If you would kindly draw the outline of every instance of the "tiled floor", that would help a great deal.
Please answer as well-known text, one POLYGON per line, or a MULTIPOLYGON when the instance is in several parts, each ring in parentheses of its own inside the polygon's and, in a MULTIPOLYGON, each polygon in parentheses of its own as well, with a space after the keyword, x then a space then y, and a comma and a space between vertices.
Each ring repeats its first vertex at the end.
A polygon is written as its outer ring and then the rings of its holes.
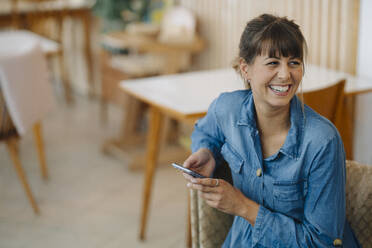
POLYGON ((61 102, 43 123, 43 127, 48 165, 50 172, 50 180, 45 182, 41 179, 37 156, 31 131, 22 139, 20 146, 21 160, 38 203, 41 210, 41 216, 34 215, 15 172, 4 144, 0 143, 0 248, 47 247, 113 248, 126 247, 185 247, 186 213, 187 192, 182 175, 167 165, 159 166, 156 175, 148 226, 147 241, 141 242, 137 241, 143 177, 143 172, 129 172, 124 162, 102 154, 101 147, 104 140, 118 133, 122 114, 120 108, 110 108, 110 122, 105 127, 100 123, 98 102, 80 97, 74 106, 69 107, 61 102))

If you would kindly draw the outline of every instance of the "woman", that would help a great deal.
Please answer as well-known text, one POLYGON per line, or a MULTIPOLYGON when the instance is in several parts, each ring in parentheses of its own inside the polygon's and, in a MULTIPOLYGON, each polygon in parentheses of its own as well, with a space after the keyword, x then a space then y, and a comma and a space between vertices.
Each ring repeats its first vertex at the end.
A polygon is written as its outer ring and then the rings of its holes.
POLYGON ((304 56, 306 49, 306 43, 298 25, 288 19, 265 14, 254 19, 248 23, 241 37, 239 49, 238 69, 246 84, 247 90, 221 94, 211 105, 206 116, 197 122, 192 137, 192 146, 193 154, 184 162, 184 166, 208 177, 212 176, 213 172, 223 159, 227 161, 232 172, 234 187, 224 180, 210 178, 200 179, 184 174, 189 188, 201 191, 201 195, 208 205, 235 216, 234 221, 223 247, 331 247, 335 246, 352 247, 360 247, 345 218, 345 156, 341 139, 335 127, 327 120, 302 103, 295 95, 304 74, 304 56))

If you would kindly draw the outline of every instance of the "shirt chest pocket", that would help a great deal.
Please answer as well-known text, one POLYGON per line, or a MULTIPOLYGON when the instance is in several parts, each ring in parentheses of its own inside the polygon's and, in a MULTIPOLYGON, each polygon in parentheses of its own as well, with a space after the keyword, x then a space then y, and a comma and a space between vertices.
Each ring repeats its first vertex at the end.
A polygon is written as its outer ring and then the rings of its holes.
POLYGON ((233 179, 233 183, 236 188, 241 189, 242 185, 243 177, 242 172, 242 168, 244 161, 238 153, 227 143, 226 143, 222 146, 221 151, 221 153, 227 163, 228 163, 231 170, 232 177, 233 179))
POLYGON ((282 213, 294 218, 301 220, 303 216, 304 201, 307 190, 307 182, 304 180, 297 181, 278 181, 274 182, 273 186, 274 206, 275 210, 282 213))

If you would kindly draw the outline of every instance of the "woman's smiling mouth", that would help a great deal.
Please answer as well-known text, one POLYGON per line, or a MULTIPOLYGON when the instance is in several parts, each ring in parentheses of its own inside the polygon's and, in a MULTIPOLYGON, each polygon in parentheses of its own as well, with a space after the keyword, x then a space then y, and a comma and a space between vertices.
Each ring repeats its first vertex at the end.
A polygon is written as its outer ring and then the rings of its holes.
POLYGON ((282 96, 286 96, 288 93, 291 87, 291 85, 269 85, 269 88, 277 95, 282 96))

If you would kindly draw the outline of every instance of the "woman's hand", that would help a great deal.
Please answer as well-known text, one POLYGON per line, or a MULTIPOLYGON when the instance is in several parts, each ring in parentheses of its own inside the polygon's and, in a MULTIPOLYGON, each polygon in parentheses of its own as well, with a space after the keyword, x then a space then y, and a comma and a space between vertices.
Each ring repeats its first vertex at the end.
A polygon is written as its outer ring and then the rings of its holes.
POLYGON ((216 163, 212 153, 209 149, 205 148, 201 148, 196 152, 192 154, 187 158, 183 164, 184 167, 192 170, 204 176, 209 177, 211 176, 214 170, 215 166, 216 163))
POLYGON ((229 183, 222 179, 206 178, 202 179, 193 177, 189 175, 184 173, 184 177, 189 181, 187 185, 190 189, 194 189, 201 192, 201 197, 205 200, 208 205, 221 211, 230 214, 240 216, 246 219, 254 226, 255 220, 259 209, 259 205, 253 201, 244 196, 242 192, 234 187, 229 183))

